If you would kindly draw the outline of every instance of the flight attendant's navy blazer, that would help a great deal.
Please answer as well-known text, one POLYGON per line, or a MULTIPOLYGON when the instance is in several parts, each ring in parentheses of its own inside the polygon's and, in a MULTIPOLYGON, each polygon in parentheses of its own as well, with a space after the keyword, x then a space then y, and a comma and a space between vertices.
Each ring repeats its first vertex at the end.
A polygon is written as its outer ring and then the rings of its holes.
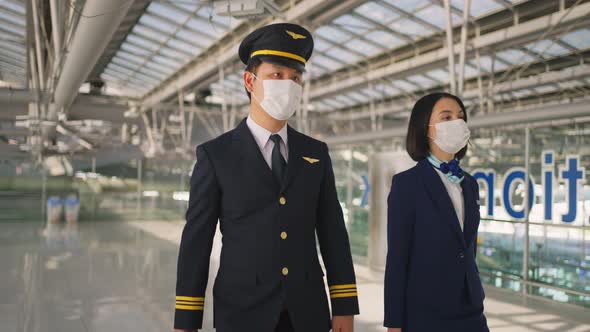
POLYGON ((483 311, 484 292, 476 263, 477 239, 477 231, 480 222, 478 184, 471 175, 467 174, 461 183, 464 199, 464 231, 462 231, 450 197, 440 177, 430 163, 425 159, 418 162, 416 166, 393 177, 391 191, 388 198, 388 249, 385 278, 385 315, 384 326, 389 327, 402 327, 403 332, 462 331, 469 332, 489 331, 483 311))

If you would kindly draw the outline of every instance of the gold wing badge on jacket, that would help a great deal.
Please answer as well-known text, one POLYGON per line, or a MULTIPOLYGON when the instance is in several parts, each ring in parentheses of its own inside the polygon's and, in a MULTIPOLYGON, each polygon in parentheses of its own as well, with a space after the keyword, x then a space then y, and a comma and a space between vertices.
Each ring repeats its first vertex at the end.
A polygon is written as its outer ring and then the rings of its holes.
POLYGON ((316 159, 308 157, 304 157, 302 158, 311 164, 314 164, 320 161, 319 159, 316 159))

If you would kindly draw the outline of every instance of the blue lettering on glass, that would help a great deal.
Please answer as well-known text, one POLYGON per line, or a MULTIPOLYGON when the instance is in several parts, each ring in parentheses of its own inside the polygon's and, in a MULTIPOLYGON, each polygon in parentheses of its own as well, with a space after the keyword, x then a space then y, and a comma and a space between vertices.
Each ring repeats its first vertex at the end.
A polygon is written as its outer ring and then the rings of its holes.
MULTIPOLYGON (((580 157, 577 155, 571 155, 566 157, 565 165, 560 167, 558 173, 557 181, 564 184, 566 188, 567 213, 561 216, 562 221, 568 223, 575 221, 577 214, 577 195, 578 189, 585 179, 585 168, 580 166, 580 157)), ((553 220, 554 191, 555 167, 555 152, 550 150, 543 151, 542 158, 541 173, 542 189, 542 202, 544 206, 543 213, 544 219, 548 221, 553 220)), ((514 207, 511 200, 515 185, 519 183, 524 184, 525 180, 525 170, 522 168, 511 168, 504 174, 500 197, 504 208, 510 217, 517 219, 524 219, 524 206, 518 209, 514 207)), ((473 171, 472 175, 485 190, 487 199, 487 216, 494 216, 494 188, 496 180, 496 172, 491 169, 478 169, 473 171)), ((529 209, 532 208, 534 201, 534 181, 530 177, 529 196, 529 209)))
POLYGON ((485 185, 485 190, 488 192, 487 197, 487 215, 493 216, 494 198, 493 194, 495 185, 495 179, 496 175, 494 170, 488 170, 484 171, 478 171, 474 172, 472 176, 477 180, 482 180, 485 185))
POLYGON ((585 176, 585 168, 578 168, 579 162, 579 156, 568 156, 566 162, 568 168, 560 167, 559 172, 559 180, 567 183, 567 197, 566 202, 568 202, 568 213, 562 216, 562 221, 569 223, 575 220, 577 212, 577 192, 578 184, 581 183, 585 176))
MULTIPOLYGON (((513 187, 519 180, 523 185, 525 182, 525 176, 526 172, 524 168, 511 168, 504 176, 504 183, 502 193, 502 200, 504 207, 506 211, 510 216, 514 218, 521 219, 525 217, 525 209, 523 204, 522 209, 518 210, 515 209, 511 201, 511 194, 513 191, 513 187)), ((534 183, 532 177, 529 177, 529 212, 532 208, 534 201, 534 183)))
POLYGON ((549 221, 553 220, 553 189, 554 167, 554 151, 543 151, 543 158, 542 171, 543 175, 542 178, 543 194, 544 214, 544 220, 549 221))
POLYGON ((362 198, 360 206, 363 207, 364 207, 367 205, 368 201, 368 196, 370 192, 370 184, 368 180, 367 176, 363 175, 362 178, 365 188, 362 198))

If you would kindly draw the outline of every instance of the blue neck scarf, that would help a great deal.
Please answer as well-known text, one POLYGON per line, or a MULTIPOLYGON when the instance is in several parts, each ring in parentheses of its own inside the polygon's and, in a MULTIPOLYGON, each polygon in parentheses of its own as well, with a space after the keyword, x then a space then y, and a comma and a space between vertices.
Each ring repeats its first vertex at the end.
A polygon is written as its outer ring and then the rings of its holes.
POLYGON ((449 162, 445 161, 441 161, 437 158, 431 153, 428 154, 427 159, 433 167, 438 169, 453 183, 457 184, 462 182, 464 178, 464 173, 459 164, 459 159, 454 159, 449 162))

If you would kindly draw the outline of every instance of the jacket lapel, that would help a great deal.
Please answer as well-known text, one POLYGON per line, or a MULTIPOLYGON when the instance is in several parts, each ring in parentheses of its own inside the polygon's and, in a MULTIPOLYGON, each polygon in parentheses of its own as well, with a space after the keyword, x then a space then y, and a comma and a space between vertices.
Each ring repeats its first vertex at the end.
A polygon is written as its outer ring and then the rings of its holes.
POLYGON ((476 223, 479 212, 479 207, 476 203, 476 194, 470 178, 466 176, 464 180, 461 184, 464 200, 465 217, 464 230, 464 237, 467 244, 473 236, 476 231, 477 225, 476 223))
POLYGON ((442 215, 442 219, 446 222, 456 236, 458 241, 462 244, 464 249, 466 246, 465 239, 450 197, 440 177, 435 170, 426 159, 419 161, 419 168, 422 175, 423 185, 439 211, 442 215))
POLYGON ((303 147, 303 143, 299 133, 289 126, 288 127, 288 158, 286 175, 281 187, 281 192, 284 192, 294 179, 303 165, 303 156, 302 152, 303 147))
POLYGON ((243 165, 242 167, 246 170, 245 173, 256 177, 260 182, 272 187, 276 190, 279 186, 270 168, 264 158, 261 151, 248 127, 245 118, 237 127, 234 133, 234 140, 237 144, 235 153, 239 156, 238 165, 243 165))

